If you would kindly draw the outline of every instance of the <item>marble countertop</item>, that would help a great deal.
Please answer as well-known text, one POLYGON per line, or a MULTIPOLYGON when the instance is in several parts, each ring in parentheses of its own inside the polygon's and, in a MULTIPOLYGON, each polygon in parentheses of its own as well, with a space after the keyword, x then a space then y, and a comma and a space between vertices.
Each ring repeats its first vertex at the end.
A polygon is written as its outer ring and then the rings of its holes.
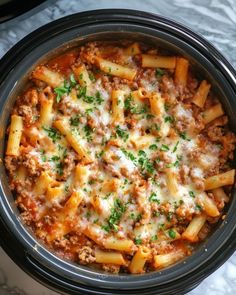
MULTIPOLYGON (((8 22, 4 24, 0 24, 0 57, 17 42, 30 32, 43 25, 51 21, 72 13, 88 10, 104 8, 126 8, 142 10, 160 14, 174 19, 181 22, 201 34, 214 44, 232 63, 236 68, 236 0, 153 0, 136 0, 131 1, 117 0, 102 0, 98 1, 94 0, 58 0, 56 1, 49 1, 48 6, 39 11, 26 19, 22 19, 15 22, 8 22)), ((58 294, 44 287, 32 279, 16 266, 4 252, 0 248, 0 295, 54 295, 58 294)), ((215 272, 206 279, 195 289, 187 295, 198 295, 202 294, 213 295, 232 295, 236 294, 236 252, 228 261, 215 272)))

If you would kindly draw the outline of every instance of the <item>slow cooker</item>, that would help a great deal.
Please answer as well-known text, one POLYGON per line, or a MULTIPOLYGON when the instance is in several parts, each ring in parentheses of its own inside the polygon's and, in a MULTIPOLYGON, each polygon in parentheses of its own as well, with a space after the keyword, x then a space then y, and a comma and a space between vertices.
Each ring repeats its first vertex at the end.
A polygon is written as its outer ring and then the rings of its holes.
MULTIPOLYGON (((39 63, 70 48, 95 40, 109 40, 130 39, 159 45, 173 52, 181 53, 191 60, 193 66, 212 83, 225 109, 230 121, 231 129, 236 131, 236 73, 228 61, 206 40, 189 29, 174 21, 158 15, 138 11, 115 9, 89 11, 67 16, 44 26, 28 35, 12 48, 0 61, 0 142, 0 158, 3 159, 4 152, 6 128, 9 118, 10 112, 17 94, 25 82, 27 76, 33 68, 39 63)), ((235 217, 236 207, 236 198, 235 193, 233 189, 231 201, 226 210, 226 218, 219 222, 212 233, 205 242, 197 246, 193 255, 166 269, 139 275, 132 275, 122 274, 116 275, 94 270, 85 266, 75 265, 59 258, 51 252, 35 238, 34 234, 22 223, 14 201, 14 197, 10 191, 2 159, 0 166, 0 244, 9 256, 26 272, 38 281, 46 286, 63 294, 183 294, 191 290, 221 265, 232 255, 236 248, 236 221, 235 217)))

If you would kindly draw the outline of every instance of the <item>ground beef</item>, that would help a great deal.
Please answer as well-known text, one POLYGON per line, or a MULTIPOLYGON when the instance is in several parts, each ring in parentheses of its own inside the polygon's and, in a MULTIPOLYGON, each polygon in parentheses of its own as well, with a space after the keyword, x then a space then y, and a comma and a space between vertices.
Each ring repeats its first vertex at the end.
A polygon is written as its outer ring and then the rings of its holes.
POLYGON ((220 154, 222 158, 226 160, 228 158, 232 160, 234 156, 234 152, 236 140, 236 135, 234 133, 230 132, 229 132, 221 139, 222 147, 221 152, 220 154))
POLYGON ((210 126, 207 130, 207 134, 210 140, 214 142, 221 141, 223 134, 223 132, 222 128, 214 126, 210 126))
POLYGON ((20 98, 22 99, 18 99, 16 105, 17 106, 16 109, 18 110, 18 114, 23 117, 24 123, 26 126, 30 126, 31 125, 35 122, 38 117, 38 113, 37 106, 39 100, 39 96, 37 90, 35 89, 30 89, 20 98))
POLYGON ((18 166, 18 161, 16 156, 6 156, 5 159, 5 164, 6 168, 8 171, 10 176, 12 177, 14 174, 18 166))
POLYGON ((24 123, 27 125, 25 126, 29 126, 33 124, 35 120, 35 113, 33 109, 32 110, 31 106, 25 105, 20 105, 18 111, 20 116, 21 115, 23 117, 24 123))
POLYGON ((205 240, 205 239, 208 235, 211 229, 208 223, 206 222, 202 228, 201 229, 199 233, 198 232, 198 237, 200 241, 205 240))
POLYGON ((192 181, 195 185, 195 187, 199 190, 204 190, 204 182, 203 178, 199 177, 196 175, 194 170, 192 168, 190 171, 190 176, 192 181))
POLYGON ((28 192, 24 191, 22 191, 20 197, 19 195, 16 201, 16 204, 22 213, 21 214, 22 219, 25 224, 30 225, 31 223, 36 221, 36 219, 38 211, 38 207, 35 200, 34 200, 28 192))
POLYGON ((35 89, 29 89, 25 94, 23 99, 24 99, 25 104, 29 105, 33 107, 35 107, 38 103, 38 99, 39 99, 37 90, 35 89))
POLYGON ((70 243, 69 240, 63 237, 59 239, 57 239, 53 242, 54 246, 58 249, 64 249, 62 250, 66 251, 70 249, 69 245, 70 247, 70 243))
POLYGON ((70 153, 69 151, 63 160, 62 163, 63 170, 63 174, 59 176, 61 180, 65 180, 69 177, 73 170, 75 166, 75 159, 77 158, 75 153, 71 149, 70 153))
POLYGON ((174 84, 173 79, 169 77, 166 75, 165 74, 162 78, 160 85, 160 89, 163 94, 162 95, 166 102, 169 103, 174 103, 176 100, 177 95, 178 97, 178 92, 175 85, 174 84))
POLYGON ((190 168, 188 166, 184 165, 183 164, 180 168, 179 175, 180 175, 180 179, 182 184, 188 184, 189 180, 189 176, 190 168))
POLYGON ((84 264, 89 264, 95 261, 96 259, 95 260, 95 255, 94 251, 91 247, 87 246, 85 246, 80 249, 79 248, 78 254, 78 258, 80 263, 86 265, 84 264))
POLYGON ((78 114, 81 112, 80 106, 77 105, 72 102, 70 97, 68 96, 63 96, 58 104, 58 109, 65 115, 69 115, 70 117, 72 113, 75 112, 78 114))
POLYGON ((33 155, 29 153, 25 153, 21 156, 20 161, 21 159, 21 163, 25 168, 26 166, 29 176, 34 176, 32 177, 38 176, 36 177, 40 176, 41 172, 45 170, 44 165, 41 164, 38 157, 33 155))
POLYGON ((152 251, 152 255, 166 254, 174 250, 174 248, 173 244, 167 244, 166 242, 163 242, 159 243, 151 243, 152 251))
POLYGON ((102 266, 103 270, 107 272, 116 274, 119 273, 120 267, 119 265, 109 264, 103 264, 102 266))

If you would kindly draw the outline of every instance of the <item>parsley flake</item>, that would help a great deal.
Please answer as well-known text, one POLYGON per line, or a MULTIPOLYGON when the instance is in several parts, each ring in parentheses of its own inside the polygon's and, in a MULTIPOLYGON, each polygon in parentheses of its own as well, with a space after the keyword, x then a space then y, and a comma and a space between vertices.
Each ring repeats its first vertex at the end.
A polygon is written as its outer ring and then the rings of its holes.
POLYGON ((172 229, 171 228, 168 232, 168 234, 171 239, 175 239, 176 237, 176 232, 172 229))
POLYGON ((47 132, 48 135, 52 140, 54 144, 56 141, 56 140, 60 140, 61 138, 61 134, 59 133, 58 132, 55 128, 51 127, 47 128, 48 127, 43 127, 43 130, 47 132))
POLYGON ((116 126, 116 134, 125 141, 127 141, 128 137, 129 139, 129 134, 123 129, 119 126, 116 126))

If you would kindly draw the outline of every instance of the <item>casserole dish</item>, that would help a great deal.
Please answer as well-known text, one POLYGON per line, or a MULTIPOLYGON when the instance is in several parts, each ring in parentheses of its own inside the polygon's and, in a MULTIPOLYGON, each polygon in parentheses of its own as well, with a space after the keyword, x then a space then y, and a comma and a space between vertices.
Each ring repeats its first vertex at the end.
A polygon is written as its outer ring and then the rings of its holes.
MULTIPOLYGON (((1 159, 4 151, 5 132, 11 109, 14 103, 13 98, 22 86, 27 75, 36 64, 66 49, 83 44, 89 41, 99 40, 130 39, 160 45, 172 51, 183 54, 189 58, 196 67, 212 83, 218 94, 230 120, 231 130, 235 131, 235 93, 236 89, 235 72, 221 54, 203 39, 184 27, 164 18, 150 14, 135 11, 119 10, 102 10, 82 13, 67 17, 47 25, 28 36, 16 45, 1 61, 0 101, 1 105, 1 159)), ((3 165, 1 165, 1 195, 0 212, 2 229, 1 234, 1 242, 4 249, 23 269, 41 282, 58 291, 71 294, 120 294, 121 290, 125 294, 156 294, 157 287, 160 294, 180 294, 188 291, 195 287, 200 281, 223 263, 233 252, 235 248, 234 236, 235 232, 234 212, 236 204, 233 197, 228 210, 227 215, 223 222, 219 222, 215 230, 205 243, 199 246, 191 257, 167 269, 141 275, 112 275, 105 273, 97 272, 82 266, 76 266, 60 259, 51 253, 36 240, 31 232, 23 226, 14 203, 14 199, 9 190, 3 165)))

